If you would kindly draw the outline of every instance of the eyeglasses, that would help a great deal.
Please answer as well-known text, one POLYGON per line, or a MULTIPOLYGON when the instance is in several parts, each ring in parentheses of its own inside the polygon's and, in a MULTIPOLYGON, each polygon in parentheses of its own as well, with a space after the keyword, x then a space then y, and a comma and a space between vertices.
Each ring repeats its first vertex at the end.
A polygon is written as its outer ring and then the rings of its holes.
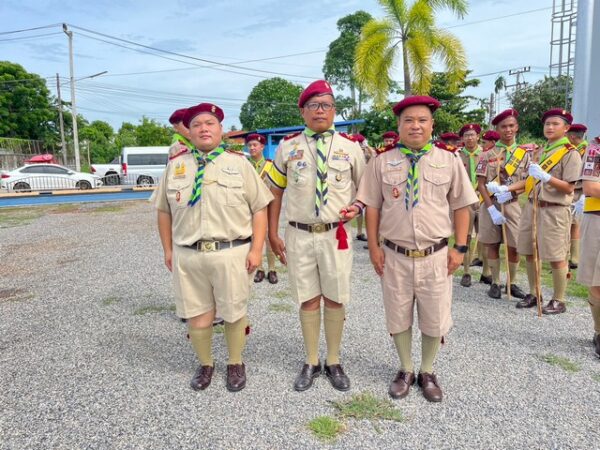
POLYGON ((306 108, 310 111, 316 111, 320 108, 324 111, 330 111, 335 108, 335 104, 333 103, 325 103, 312 102, 305 104, 304 108, 306 108))

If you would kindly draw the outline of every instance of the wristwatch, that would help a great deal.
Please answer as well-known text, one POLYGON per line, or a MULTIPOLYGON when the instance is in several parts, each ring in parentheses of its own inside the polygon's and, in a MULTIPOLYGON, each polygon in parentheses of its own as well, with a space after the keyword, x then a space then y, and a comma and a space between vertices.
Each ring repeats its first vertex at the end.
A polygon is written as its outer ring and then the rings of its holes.
POLYGON ((454 247, 459 253, 465 254, 468 252, 469 248, 467 245, 461 245, 455 244, 454 247))

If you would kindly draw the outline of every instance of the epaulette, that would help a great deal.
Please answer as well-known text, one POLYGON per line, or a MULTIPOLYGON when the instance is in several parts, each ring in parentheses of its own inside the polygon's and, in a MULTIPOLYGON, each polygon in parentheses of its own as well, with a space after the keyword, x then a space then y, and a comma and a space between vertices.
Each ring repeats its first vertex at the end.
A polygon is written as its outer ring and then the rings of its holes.
POLYGON ((433 140, 433 145, 439 148, 444 150, 448 150, 448 147, 446 143, 440 140, 435 140, 434 142, 433 140))
POLYGON ((226 152, 232 154, 236 154, 234 155, 245 157, 244 153, 240 151, 229 149, 227 149, 226 152))
POLYGON ((387 152, 396 148, 396 146, 395 144, 391 144, 391 145, 386 146, 381 149, 376 151, 376 157, 377 157, 387 152))
POLYGON ((183 149, 178 152, 174 154, 169 156, 169 160, 172 160, 184 154, 189 153, 189 149, 186 147, 183 148, 183 149))
POLYGON ((570 143, 567 143, 565 146, 568 150, 569 151, 577 150, 577 147, 570 143))
POLYGON ((536 144, 532 143, 527 143, 529 144, 518 145, 517 148, 522 148, 528 152, 532 152, 536 151, 539 147, 536 144))
POLYGON ((340 132, 336 133, 343 137, 353 142, 355 142, 352 137, 348 134, 344 132, 340 132))
POLYGON ((448 144, 447 143, 444 149, 445 150, 451 153, 455 153, 457 152, 459 148, 455 146, 448 144))
POLYGON ((301 131, 293 133, 287 135, 282 139, 285 141, 289 140, 301 134, 303 132, 301 131))

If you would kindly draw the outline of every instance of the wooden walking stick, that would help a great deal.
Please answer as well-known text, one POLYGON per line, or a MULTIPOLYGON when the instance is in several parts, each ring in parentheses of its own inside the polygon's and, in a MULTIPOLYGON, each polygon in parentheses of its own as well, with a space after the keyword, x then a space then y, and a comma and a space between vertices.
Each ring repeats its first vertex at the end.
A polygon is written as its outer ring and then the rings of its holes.
MULTIPOLYGON (((502 237, 505 247, 505 262, 507 281, 506 280, 507 294, 507 300, 511 302, 511 288, 510 269, 508 251, 508 245, 506 228, 506 224, 504 222, 501 226, 502 233, 502 237)), ((497 177, 500 185, 501 181, 500 175, 500 163, 498 163, 497 170, 497 177)), ((506 218, 505 214, 505 210, 504 203, 501 204, 501 213, 504 218, 506 218)))
POLYGON ((533 192, 533 203, 532 226, 532 231, 533 253, 535 272, 535 282, 536 294, 538 317, 542 317, 541 279, 541 270, 538 250, 537 227, 538 203, 538 198, 537 183, 534 183, 533 192))

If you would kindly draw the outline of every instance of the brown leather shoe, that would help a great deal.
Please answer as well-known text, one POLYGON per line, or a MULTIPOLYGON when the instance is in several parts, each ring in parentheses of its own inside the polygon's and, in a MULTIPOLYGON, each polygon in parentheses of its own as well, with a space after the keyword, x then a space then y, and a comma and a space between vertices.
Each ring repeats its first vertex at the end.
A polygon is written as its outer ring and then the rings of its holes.
POLYGON ((415 381, 415 376, 413 372, 405 372, 400 369, 396 375, 390 385, 388 392, 391 397, 395 399, 401 399, 407 396, 409 392, 411 386, 415 381))
POLYGON ((363 233, 361 233, 356 236, 356 238, 357 240, 365 242, 367 241, 367 238, 365 234, 363 233))
POLYGON ((421 387, 423 395, 428 401, 433 402, 441 402, 443 395, 435 374, 429 373, 419 373, 417 378, 419 387, 421 387))
POLYGON ((543 315, 544 314, 549 315, 553 315, 560 314, 566 312, 566 307, 565 303, 554 299, 551 299, 546 306, 542 308, 543 315))
POLYGON ((193 390, 203 390, 207 388, 211 383, 212 377, 214 370, 214 366, 199 366, 194 375, 192 379, 190 384, 193 390))
POLYGON ((533 296, 535 295, 527 294, 524 299, 520 301, 516 304, 516 308, 520 309, 527 308, 531 308, 537 306, 537 297, 533 296))
POLYGON ((324 365, 325 373, 331 384, 336 390, 343 391, 348 391, 350 388, 350 381, 348 377, 344 372, 343 367, 339 364, 333 364, 331 365, 324 365))
POLYGON ((245 364, 243 363, 241 364, 227 365, 227 380, 226 385, 227 389, 231 392, 236 392, 241 390, 245 388, 246 384, 245 364))
POLYGON ((321 363, 319 362, 316 364, 318 365, 304 364, 300 372, 296 378, 294 382, 294 389, 299 392, 305 391, 313 385, 314 379, 318 377, 321 373, 321 363))
POLYGON ((278 283, 278 279, 277 274, 275 271, 269 271, 267 277, 270 284, 276 284, 278 283))
POLYGON ((471 276, 470 274, 463 274, 462 279, 461 277, 460 285, 464 287, 469 287, 472 285, 471 276))
POLYGON ((265 272, 262 270, 257 270, 256 275, 255 273, 254 281, 255 283, 259 283, 263 281, 265 277, 265 272))

